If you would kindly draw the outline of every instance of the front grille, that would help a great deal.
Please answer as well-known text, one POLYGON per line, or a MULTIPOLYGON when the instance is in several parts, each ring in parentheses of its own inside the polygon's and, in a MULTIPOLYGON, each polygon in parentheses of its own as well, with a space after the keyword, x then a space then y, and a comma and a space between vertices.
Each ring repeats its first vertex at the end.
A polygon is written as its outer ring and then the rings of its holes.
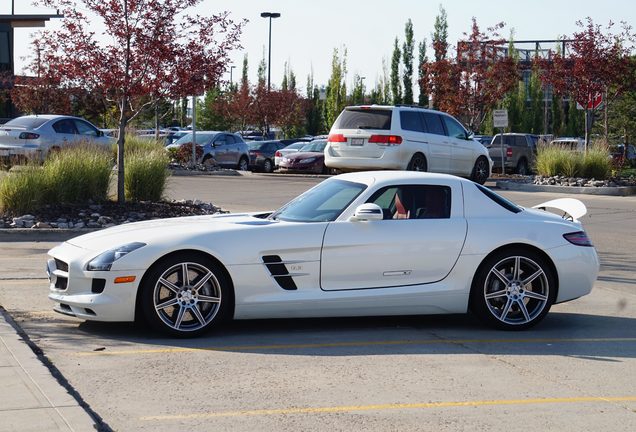
POLYGON ((56 269, 63 271, 68 273, 68 268, 69 270, 68 264, 56 258, 53 260, 55 261, 56 269))

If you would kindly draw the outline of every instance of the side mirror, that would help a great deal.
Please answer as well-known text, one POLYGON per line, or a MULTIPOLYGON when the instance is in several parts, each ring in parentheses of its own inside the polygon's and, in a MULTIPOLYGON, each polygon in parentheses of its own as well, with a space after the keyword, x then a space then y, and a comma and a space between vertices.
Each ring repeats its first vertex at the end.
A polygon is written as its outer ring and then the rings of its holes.
POLYGON ((384 216, 382 208, 376 204, 372 203, 367 203, 361 205, 357 207, 353 215, 350 219, 350 221, 366 221, 383 220, 384 216))
POLYGON ((97 137, 102 137, 104 136, 104 132, 102 130, 98 130, 97 133, 97 137))

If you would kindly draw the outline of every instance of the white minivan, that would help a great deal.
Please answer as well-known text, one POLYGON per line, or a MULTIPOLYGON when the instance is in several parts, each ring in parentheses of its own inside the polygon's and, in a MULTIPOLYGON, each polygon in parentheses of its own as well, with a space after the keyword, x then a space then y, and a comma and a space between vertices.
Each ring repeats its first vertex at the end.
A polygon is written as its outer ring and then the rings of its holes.
POLYGON ((325 151, 325 165, 330 168, 348 171, 385 169, 423 171, 446 173, 469 178, 482 185, 491 174, 492 163, 487 150, 481 143, 472 139, 471 134, 453 117, 443 112, 416 107, 371 105, 369 106, 349 106, 344 109, 332 126, 325 151))

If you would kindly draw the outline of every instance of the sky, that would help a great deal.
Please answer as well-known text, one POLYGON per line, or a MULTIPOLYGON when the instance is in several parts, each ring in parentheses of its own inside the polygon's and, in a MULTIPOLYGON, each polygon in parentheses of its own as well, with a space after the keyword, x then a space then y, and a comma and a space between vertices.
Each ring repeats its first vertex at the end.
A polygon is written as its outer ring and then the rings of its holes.
MULTIPOLYGON (((514 28, 514 40, 554 39, 577 31, 576 21, 591 17, 596 24, 606 25, 611 21, 618 23, 622 21, 636 27, 636 8, 631 0, 580 0, 574 1, 552 0, 529 0, 523 2, 507 0, 448 0, 443 1, 409 0, 203 0, 194 12, 204 16, 228 10, 232 19, 238 21, 244 18, 249 20, 241 36, 242 50, 231 53, 231 64, 235 65, 232 80, 239 80, 244 54, 248 56, 250 82, 255 82, 258 64, 267 53, 269 20, 259 16, 262 11, 279 12, 282 17, 272 20, 271 82, 273 86, 281 86, 286 61, 296 76, 298 88, 305 89, 308 74, 313 72, 315 84, 327 84, 331 71, 331 61, 334 48, 347 50, 348 87, 356 74, 363 77, 367 89, 374 87, 381 75, 383 58, 389 68, 395 37, 399 39, 401 45, 404 39, 404 26, 408 19, 412 19, 416 44, 425 38, 429 45, 426 51, 432 56, 430 44, 435 19, 442 4, 447 13, 449 42, 453 47, 471 27, 471 20, 473 16, 482 30, 501 22, 506 23, 501 36, 508 37, 514 28)), ((30 54, 29 45, 34 29, 16 29, 15 35, 16 73, 20 72, 27 63, 22 58, 30 54)), ((16 13, 50 13, 55 11, 33 7, 30 0, 15 0, 16 13)), ((11 13, 9 0, 0 2, 0 14, 11 13)), ((46 27, 53 30, 59 26, 59 19, 48 22, 46 27)), ((229 67, 224 79, 230 81, 229 67)))

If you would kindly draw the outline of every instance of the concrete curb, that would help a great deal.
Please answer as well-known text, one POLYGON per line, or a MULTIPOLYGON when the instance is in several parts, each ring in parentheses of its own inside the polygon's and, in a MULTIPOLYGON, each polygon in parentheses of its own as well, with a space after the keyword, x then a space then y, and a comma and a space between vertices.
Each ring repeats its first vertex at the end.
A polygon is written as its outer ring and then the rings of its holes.
POLYGON ((526 183, 521 183, 509 181, 496 181, 496 187, 505 190, 529 192, 545 192, 569 194, 607 195, 608 196, 625 196, 636 195, 636 186, 602 187, 586 187, 564 186, 538 185, 526 183))

